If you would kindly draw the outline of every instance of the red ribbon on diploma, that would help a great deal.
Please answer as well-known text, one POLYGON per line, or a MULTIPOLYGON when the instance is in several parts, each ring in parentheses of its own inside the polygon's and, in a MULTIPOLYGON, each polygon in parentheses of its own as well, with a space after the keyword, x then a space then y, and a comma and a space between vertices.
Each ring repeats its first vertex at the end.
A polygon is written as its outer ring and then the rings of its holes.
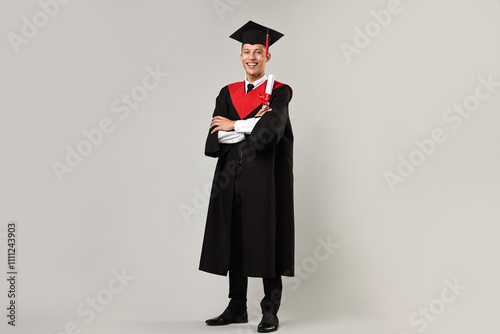
POLYGON ((260 99, 262 99, 263 103, 262 102, 263 106, 269 105, 267 104, 270 102, 271 94, 267 93, 264 93, 264 94, 259 91, 258 94, 260 99))
POLYGON ((259 99, 260 97, 263 101, 263 107, 269 107, 269 104, 272 92, 274 87, 275 77, 273 74, 270 74, 268 79, 265 91, 265 94, 262 94, 259 90, 259 99))

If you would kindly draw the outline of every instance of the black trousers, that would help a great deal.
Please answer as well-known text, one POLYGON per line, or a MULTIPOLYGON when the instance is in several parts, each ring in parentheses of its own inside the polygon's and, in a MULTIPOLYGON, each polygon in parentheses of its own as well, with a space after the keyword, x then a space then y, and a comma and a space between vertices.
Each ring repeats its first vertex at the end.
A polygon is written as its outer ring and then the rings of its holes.
MULTIPOLYGON (((231 251, 229 271, 229 296, 230 300, 228 308, 234 312, 241 312, 247 309, 246 305, 247 297, 248 277, 243 275, 243 246, 242 223, 241 177, 242 166, 240 161, 237 165, 235 172, 231 229, 231 251)), ((260 303, 263 314, 272 314, 276 315, 281 304, 282 286, 282 281, 281 274, 273 278, 263 278, 264 296, 260 303)))

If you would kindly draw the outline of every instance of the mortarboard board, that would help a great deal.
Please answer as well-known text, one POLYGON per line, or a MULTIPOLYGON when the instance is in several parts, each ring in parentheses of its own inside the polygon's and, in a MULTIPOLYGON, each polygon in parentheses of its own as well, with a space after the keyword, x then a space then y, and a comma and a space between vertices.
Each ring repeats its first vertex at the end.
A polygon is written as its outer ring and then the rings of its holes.
POLYGON ((230 36, 230 38, 234 39, 244 44, 262 44, 266 46, 266 59, 268 52, 268 48, 282 37, 284 36, 284 34, 269 28, 256 23, 252 21, 249 21, 230 36))

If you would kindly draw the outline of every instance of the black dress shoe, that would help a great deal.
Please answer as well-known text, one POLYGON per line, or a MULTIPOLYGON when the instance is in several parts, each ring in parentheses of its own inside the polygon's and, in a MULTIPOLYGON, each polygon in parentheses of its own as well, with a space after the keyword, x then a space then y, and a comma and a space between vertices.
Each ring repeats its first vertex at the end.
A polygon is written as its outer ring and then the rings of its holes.
POLYGON ((273 332, 277 330, 279 326, 279 320, 277 316, 272 314, 266 314, 264 315, 263 315, 262 319, 258 326, 258 332, 262 333, 266 333, 273 332))
POLYGON ((242 312, 236 313, 238 312, 232 312, 231 310, 227 309, 219 316, 211 319, 206 320, 206 324, 212 326, 218 326, 225 325, 233 323, 247 323, 248 321, 248 315, 246 310, 242 312))

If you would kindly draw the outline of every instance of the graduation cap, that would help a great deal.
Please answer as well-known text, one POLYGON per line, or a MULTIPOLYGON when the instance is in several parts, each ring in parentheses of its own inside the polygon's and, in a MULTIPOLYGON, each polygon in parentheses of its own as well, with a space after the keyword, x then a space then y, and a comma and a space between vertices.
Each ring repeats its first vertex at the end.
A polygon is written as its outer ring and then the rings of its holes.
POLYGON ((256 23, 252 21, 249 21, 230 36, 230 38, 234 39, 244 44, 261 44, 266 46, 266 59, 268 54, 268 48, 282 37, 284 36, 284 34, 269 28, 256 23))

